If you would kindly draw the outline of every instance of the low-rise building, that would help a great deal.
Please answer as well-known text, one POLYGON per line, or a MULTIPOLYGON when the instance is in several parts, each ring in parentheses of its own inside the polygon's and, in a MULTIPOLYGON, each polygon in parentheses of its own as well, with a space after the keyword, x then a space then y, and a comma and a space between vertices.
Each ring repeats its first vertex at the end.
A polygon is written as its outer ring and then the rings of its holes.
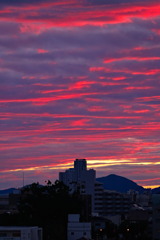
POLYGON ((9 205, 9 194, 1 194, 0 197, 0 214, 4 213, 10 210, 9 205))
POLYGON ((18 205, 20 198, 20 191, 18 190, 16 190, 11 193, 5 194, 0 194, 0 214, 7 213, 17 213, 18 211, 18 205))
POLYGON ((69 214, 68 216, 68 220, 67 235, 68 235, 67 239, 70 240, 77 240, 82 238, 91 239, 91 222, 80 222, 80 215, 78 214, 69 214))
POLYGON ((129 195, 128 194, 116 192, 117 191, 104 190, 103 197, 103 211, 102 215, 105 216, 122 215, 127 215, 131 206, 131 200, 129 195))
POLYGON ((31 227, 25 226, 0 226, 0 240, 42 240, 42 228, 40 228, 36 226, 31 227))
POLYGON ((151 239, 156 240, 160 240, 160 194, 153 194, 152 197, 152 206, 153 210, 152 217, 152 234, 153 238, 151 239))

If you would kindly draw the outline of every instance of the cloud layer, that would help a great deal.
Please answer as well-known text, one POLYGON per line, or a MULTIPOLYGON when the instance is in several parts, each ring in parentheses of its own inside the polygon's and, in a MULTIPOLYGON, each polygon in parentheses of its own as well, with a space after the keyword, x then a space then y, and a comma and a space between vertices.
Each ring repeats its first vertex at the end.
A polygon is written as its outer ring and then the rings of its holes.
POLYGON ((6 0, 0 2, 0 84, 1 88, 0 101, 1 125, 0 123, 1 139, 0 188, 22 185, 22 177, 24 172, 26 184, 36 181, 43 183, 48 179, 53 181, 58 178, 58 172, 72 166, 74 158, 87 158, 88 166, 97 169, 97 176, 107 175, 111 173, 115 173, 129 178, 144 186, 153 186, 160 185, 159 173, 160 169, 160 144, 159 140, 160 130, 159 120, 160 116, 159 108, 160 98, 159 92, 160 86, 160 16, 160 1, 117 1, 90 0, 82 1, 69 0, 60 1, 40 0, 32 1, 6 0))

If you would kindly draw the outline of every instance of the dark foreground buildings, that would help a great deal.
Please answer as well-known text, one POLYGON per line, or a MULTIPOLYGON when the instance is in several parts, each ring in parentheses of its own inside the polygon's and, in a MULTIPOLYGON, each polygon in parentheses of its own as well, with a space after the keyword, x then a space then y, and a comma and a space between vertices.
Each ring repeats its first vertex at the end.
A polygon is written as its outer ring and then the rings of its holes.
MULTIPOLYGON (((92 169, 87 169, 87 161, 84 159, 76 159, 74 162, 74 167, 69 169, 64 172, 59 173, 59 180, 53 184, 49 181, 45 187, 35 183, 25 189, 17 191, 7 195, 0 195, 0 221, 2 224, 8 213, 12 220, 6 224, 13 227, 14 223, 13 217, 19 214, 23 217, 23 222, 19 222, 19 225, 24 225, 39 226, 36 229, 43 229, 43 240, 84 240, 88 239, 99 240, 160 240, 160 194, 152 194, 147 191, 141 194, 131 189, 128 193, 123 193, 104 189, 103 184, 96 180, 96 171, 92 169)), ((9 235, 5 233, 1 225, 0 236, 0 240, 23 240, 19 227, 19 236, 9 235)), ((25 240, 32 240, 30 233, 25 240)), ((40 230, 36 230, 40 232, 38 240, 42 240, 40 230)))

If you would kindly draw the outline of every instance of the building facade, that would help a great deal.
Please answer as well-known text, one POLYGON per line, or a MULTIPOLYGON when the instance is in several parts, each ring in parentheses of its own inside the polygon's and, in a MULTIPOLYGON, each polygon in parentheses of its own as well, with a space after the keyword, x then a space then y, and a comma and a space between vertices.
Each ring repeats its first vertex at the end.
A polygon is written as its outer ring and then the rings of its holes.
POLYGON ((95 185, 96 171, 92 169, 87 170, 87 164, 86 159, 76 159, 74 162, 74 168, 71 168, 69 169, 64 172, 60 172, 59 175, 59 180, 69 187, 71 193, 75 192, 73 191, 78 191, 83 195, 91 195, 92 207, 92 211, 94 211, 94 203, 95 189, 95 185))
POLYGON ((117 191, 104 190, 103 195, 103 203, 102 208, 103 206, 103 211, 102 215, 104 216, 117 215, 127 215, 131 206, 131 200, 129 195, 127 194, 116 192, 117 191))
POLYGON ((152 197, 152 206, 153 210, 152 217, 152 234, 153 238, 151 239, 156 240, 160 240, 160 194, 153 194, 152 197))
POLYGON ((33 227, 29 227, 15 226, 0 226, 0 240, 42 240, 42 228, 36 227, 38 226, 33 227))
POLYGON ((82 238, 87 239, 91 239, 91 222, 80 222, 80 215, 78 214, 69 214, 68 216, 68 220, 67 235, 67 239, 70 240, 77 240, 82 238))

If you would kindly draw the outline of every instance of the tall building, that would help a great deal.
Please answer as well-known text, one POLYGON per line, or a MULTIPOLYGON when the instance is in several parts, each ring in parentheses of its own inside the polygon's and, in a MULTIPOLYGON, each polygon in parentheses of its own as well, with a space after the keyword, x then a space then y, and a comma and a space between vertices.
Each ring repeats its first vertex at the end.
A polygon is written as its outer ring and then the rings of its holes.
POLYGON ((79 191, 81 195, 90 195, 91 197, 91 203, 92 215, 106 216, 123 215, 121 214, 125 215, 128 214, 131 204, 131 199, 129 195, 127 194, 117 193, 119 192, 105 190, 102 183, 96 181, 96 171, 92 169, 87 170, 87 164, 86 159, 76 159, 74 162, 74 168, 69 169, 64 172, 60 172, 59 175, 59 180, 69 187, 71 194, 75 191, 79 191))
POLYGON ((79 194, 91 195, 92 207, 92 211, 94 211, 94 199, 95 185, 96 171, 92 169, 87 170, 87 164, 86 159, 76 159, 74 162, 74 168, 71 168, 67 170, 64 172, 60 172, 59 175, 59 180, 69 187, 71 193, 75 191, 79 191, 81 193, 79 194))

